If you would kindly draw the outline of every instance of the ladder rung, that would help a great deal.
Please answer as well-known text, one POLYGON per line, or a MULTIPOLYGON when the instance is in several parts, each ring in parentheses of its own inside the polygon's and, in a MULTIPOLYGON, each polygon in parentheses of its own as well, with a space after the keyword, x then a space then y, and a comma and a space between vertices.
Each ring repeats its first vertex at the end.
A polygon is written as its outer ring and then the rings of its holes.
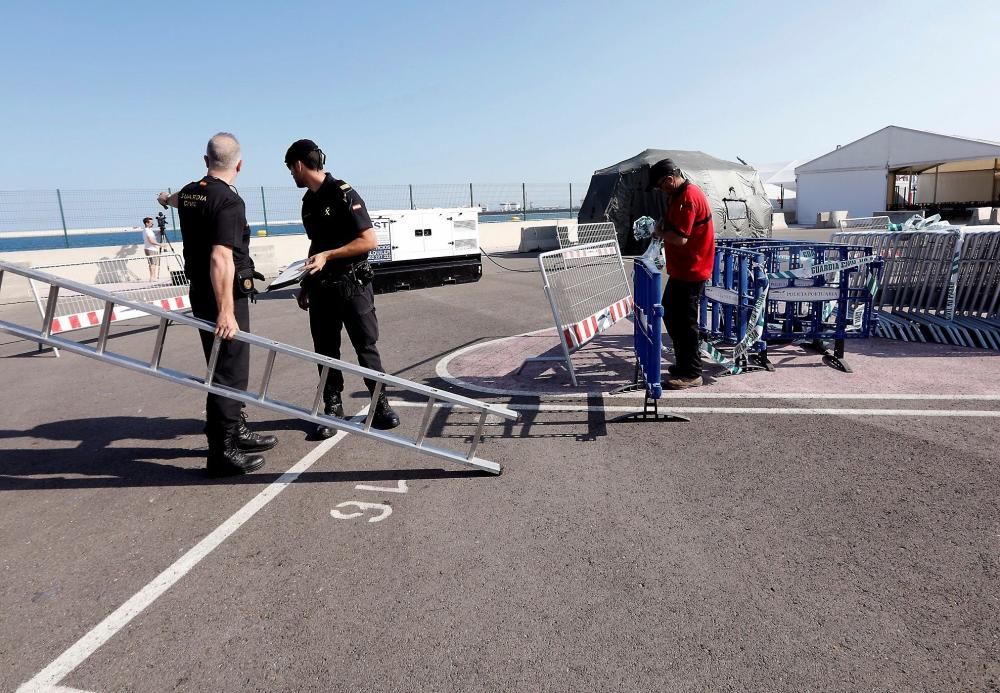
POLYGON ((205 381, 206 385, 211 385, 213 381, 222 341, 221 336, 215 335, 208 363, 205 381))
POLYGON ((426 433, 430 423, 434 407, 436 401, 434 397, 430 397, 427 403, 419 429, 418 436, 414 442, 419 447, 421 447, 426 436, 426 433))
POLYGON ((52 325, 55 315, 58 296, 60 287, 52 283, 50 286, 41 334, 42 338, 47 338, 51 336, 52 325))
POLYGON ((488 411, 484 410, 481 413, 476 432, 473 439, 467 458, 470 460, 474 458, 477 449, 480 443, 486 420, 488 415, 488 411))
POLYGON ((104 354, 108 338, 114 310, 114 303, 110 301, 106 301, 98 338, 96 350, 98 354, 104 354))
POLYGON ((149 365, 154 370, 159 369, 167 328, 170 321, 166 318, 161 318, 158 329, 153 352, 149 365))
POLYGON ((329 373, 329 366, 321 366, 321 369, 319 383, 311 412, 314 416, 318 414, 321 406, 323 405, 323 399, 325 388, 329 373))
POLYGON ((269 351, 265 366, 264 372, 261 383, 258 399, 262 401, 266 399, 266 397, 273 368, 277 352, 273 351, 269 351))
POLYGON ((375 414, 378 400, 382 392, 384 385, 381 381, 378 381, 371 394, 371 401, 364 425, 364 431, 370 431, 375 414))

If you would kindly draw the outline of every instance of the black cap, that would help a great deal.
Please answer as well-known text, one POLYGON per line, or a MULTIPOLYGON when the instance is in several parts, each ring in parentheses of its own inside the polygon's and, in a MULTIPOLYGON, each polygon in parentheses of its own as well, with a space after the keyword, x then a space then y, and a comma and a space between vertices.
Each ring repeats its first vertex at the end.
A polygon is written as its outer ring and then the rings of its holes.
POLYGON ((647 182, 646 190, 651 191, 657 189, 660 181, 667 176, 673 174, 678 170, 677 167, 671 159, 667 158, 653 164, 649 168, 649 174, 647 182))
POLYGON ((286 152, 285 159, 286 166, 290 165, 298 161, 309 163, 318 164, 318 168, 322 168, 325 162, 325 156, 314 141, 307 139, 300 139, 293 143, 286 152), (318 152, 318 156, 310 157, 314 152, 318 152))

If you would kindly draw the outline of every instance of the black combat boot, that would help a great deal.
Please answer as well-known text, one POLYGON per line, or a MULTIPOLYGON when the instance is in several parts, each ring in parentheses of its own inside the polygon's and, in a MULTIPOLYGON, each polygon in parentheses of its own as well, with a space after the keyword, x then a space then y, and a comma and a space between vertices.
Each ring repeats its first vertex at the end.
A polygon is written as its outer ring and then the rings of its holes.
POLYGON ((248 428, 246 414, 242 411, 240 414, 240 421, 237 430, 238 436, 237 440, 238 448, 244 452, 260 452, 272 449, 278 443, 275 435, 255 433, 248 428))
MULTIPOLYGON (((330 393, 324 393, 324 413, 325 415, 343 419, 345 415, 340 392, 332 392, 330 393)), ((320 424, 315 428, 315 434, 320 438, 327 439, 333 436, 336 430, 320 424)))
POLYGON ((211 477, 219 477, 246 474, 261 468, 265 462, 264 456, 256 454, 247 454, 240 450, 238 444, 238 430, 234 426, 232 430, 209 436, 209 452, 207 462, 207 474, 211 477))
POLYGON ((372 422, 372 426, 377 429, 382 430, 392 429, 400 425, 400 419, 396 412, 391 408, 384 392, 382 392, 377 400, 375 412, 372 422))

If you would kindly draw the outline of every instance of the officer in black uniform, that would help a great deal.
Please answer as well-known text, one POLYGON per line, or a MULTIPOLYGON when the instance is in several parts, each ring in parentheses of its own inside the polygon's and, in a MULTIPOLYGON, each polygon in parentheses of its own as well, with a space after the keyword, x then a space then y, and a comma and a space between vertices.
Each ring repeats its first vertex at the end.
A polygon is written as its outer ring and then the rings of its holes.
MULTIPOLYGON (((249 228, 245 215, 245 205, 233 184, 242 166, 240 147, 235 137, 228 133, 219 133, 209 140, 205 160, 208 170, 203 179, 188 184, 171 197, 161 192, 158 201, 178 207, 184 247, 185 271, 190 283, 190 296, 193 314, 197 317, 216 324, 214 335, 200 330, 205 359, 209 359, 215 335, 222 338, 213 379, 214 384, 243 390, 247 388, 249 371, 249 344, 232 340, 238 330, 249 331, 249 301, 254 291, 254 266, 249 254, 249 228)), ((256 453, 273 448, 278 443, 274 435, 262 435, 248 430, 242 402, 209 393, 206 404, 206 433, 209 445, 207 470, 210 477, 249 473, 263 466, 265 459, 256 453)))
MULTIPOLYGON (((293 143, 286 152, 285 163, 298 187, 308 189, 303 198, 302 221, 310 241, 309 256, 306 266, 310 273, 303 281, 297 298, 301 309, 308 310, 315 352, 340 359, 342 326, 346 329, 361 366, 381 372, 383 368, 377 347, 378 325, 371 282, 373 273, 368 261, 368 252, 376 247, 376 236, 363 200, 350 185, 324 171, 325 155, 313 141, 304 139, 293 143)), ((343 374, 337 370, 330 370, 323 393, 326 414, 344 418, 342 398, 343 374)), ((372 425, 382 430, 399 426, 399 416, 391 409, 383 389, 377 401, 372 425)), ((322 438, 333 436, 333 430, 319 425, 315 433, 322 438)), ((364 379, 369 392, 373 391, 376 382, 364 379)))

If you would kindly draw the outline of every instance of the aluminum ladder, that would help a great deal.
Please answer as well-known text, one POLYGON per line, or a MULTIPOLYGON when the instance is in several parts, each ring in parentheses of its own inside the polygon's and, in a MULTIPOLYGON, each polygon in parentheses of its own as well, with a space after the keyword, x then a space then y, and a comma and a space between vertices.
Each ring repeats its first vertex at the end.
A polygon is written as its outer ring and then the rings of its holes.
POLYGON ((481 470, 494 474, 501 474, 501 465, 475 456, 489 416, 515 421, 520 417, 518 413, 501 405, 486 403, 352 364, 252 334, 239 331, 234 339, 268 352, 258 392, 238 390, 213 383, 221 338, 215 337, 204 377, 163 367, 161 363, 168 325, 175 324, 213 333, 216 325, 194 317, 172 312, 150 304, 135 302, 85 284, 0 261, 0 291, 5 275, 16 275, 50 286, 41 328, 35 329, 0 319, 0 330, 30 341, 50 346, 201 391, 220 395, 278 413, 481 470), (322 414, 323 391, 330 369, 351 373, 376 382, 366 419, 362 422, 354 422, 322 414), (97 311, 100 322, 98 338, 94 347, 51 333, 59 292, 63 289, 95 298, 103 302, 103 310, 97 311), (113 311, 117 307, 142 311, 160 320, 149 359, 142 360, 108 350, 113 311), (376 401, 387 385, 427 399, 417 434, 411 438, 372 428, 376 401), (318 364, 321 368, 320 379, 310 408, 270 398, 267 393, 278 354, 283 358, 318 364), (450 405, 449 411, 466 409, 479 413, 478 424, 468 449, 463 452, 428 444, 426 436, 437 403, 450 405))

